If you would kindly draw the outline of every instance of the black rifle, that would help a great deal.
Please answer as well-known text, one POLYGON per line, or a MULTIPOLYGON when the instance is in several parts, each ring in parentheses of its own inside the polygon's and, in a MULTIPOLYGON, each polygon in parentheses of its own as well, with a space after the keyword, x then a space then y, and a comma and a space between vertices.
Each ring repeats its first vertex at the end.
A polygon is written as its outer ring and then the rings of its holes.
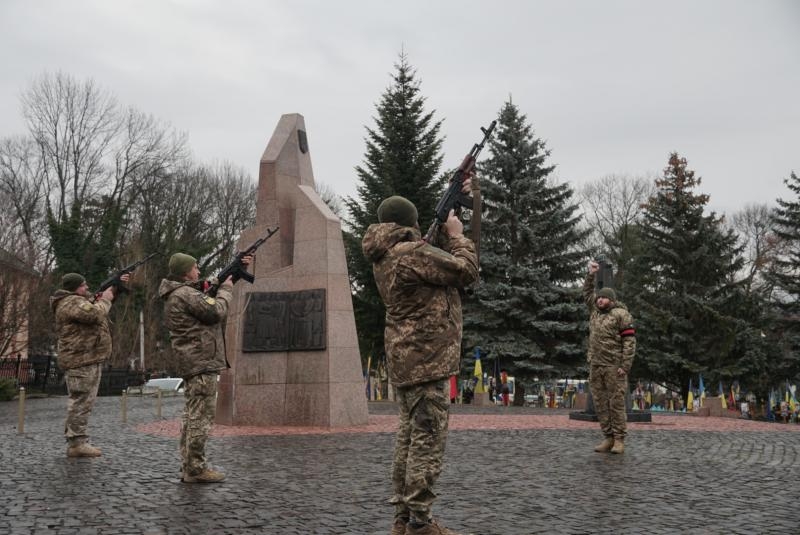
POLYGON ((156 252, 149 255, 143 259, 135 262, 115 272, 102 282, 94 295, 98 296, 104 292, 107 288, 113 288, 115 295, 118 294, 128 292, 121 279, 123 275, 132 273, 139 266, 147 262, 155 256, 161 253, 156 252))
POLYGON ((598 255, 595 260, 599 264, 599 269, 596 274, 595 279, 595 285, 596 289, 609 288, 614 288, 614 280, 613 265, 607 258, 605 255, 598 255))
POLYGON ((220 286, 228 277, 232 277, 232 282, 235 283, 239 280, 242 279, 252 284, 255 277, 246 270, 246 266, 242 263, 242 259, 246 256, 253 255, 260 246, 279 230, 278 226, 273 230, 267 229, 268 234, 264 237, 260 238, 247 248, 237 253, 233 261, 222 269, 216 277, 217 280, 204 291, 211 296, 216 296, 218 290, 220 286))
POLYGON ((492 121, 488 128, 481 127, 484 136, 480 143, 475 144, 472 149, 466 156, 451 178, 444 196, 440 199, 435 209, 434 219, 423 239, 429 243, 434 243, 433 241, 438 234, 439 229, 447 220, 450 210, 454 210, 457 216, 463 208, 473 209, 473 197, 462 192, 464 177, 472 171, 475 165, 477 157, 490 137, 497 121, 492 121))

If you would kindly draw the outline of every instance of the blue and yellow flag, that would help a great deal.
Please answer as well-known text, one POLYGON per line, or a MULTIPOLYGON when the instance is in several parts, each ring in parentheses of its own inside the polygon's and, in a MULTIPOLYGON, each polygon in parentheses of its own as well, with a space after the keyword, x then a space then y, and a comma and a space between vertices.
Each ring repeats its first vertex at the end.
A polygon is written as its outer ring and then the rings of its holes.
POLYGON ((379 365, 376 370, 376 380, 374 386, 374 401, 382 401, 382 388, 381 373, 381 369, 379 365))
POLYGON ((686 409, 688 411, 693 411, 693 403, 694 399, 693 390, 692 380, 690 377, 687 400, 686 409))
POLYGON ((483 382, 483 374, 482 370, 481 361, 478 353, 476 352, 475 364, 474 371, 474 376, 477 381, 475 385, 474 392, 477 393, 485 393, 486 391, 483 382))
POLYGON ((701 400, 701 407, 702 405, 702 401, 706 396, 706 394, 702 374, 699 374, 699 379, 698 388, 699 392, 698 394, 701 400))
POLYGON ((775 391, 771 388, 770 390, 767 403, 768 404, 767 409, 767 420, 773 420, 774 416, 773 407, 775 403, 776 395, 775 391))
POLYGON ((774 407, 777 402, 779 394, 776 390, 771 388, 768 395, 766 416, 768 420, 772 421, 775 417, 775 414, 773 410, 774 407))

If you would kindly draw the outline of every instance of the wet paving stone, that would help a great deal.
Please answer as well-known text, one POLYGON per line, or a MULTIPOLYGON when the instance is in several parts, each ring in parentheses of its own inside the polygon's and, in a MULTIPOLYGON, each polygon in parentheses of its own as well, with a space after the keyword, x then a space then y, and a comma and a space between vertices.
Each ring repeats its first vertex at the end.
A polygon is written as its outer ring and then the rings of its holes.
MULTIPOLYGON (((227 481, 213 486, 180 484, 177 432, 183 398, 165 398, 161 419, 156 418, 154 398, 128 398, 128 423, 121 423, 120 398, 100 398, 90 422, 93 443, 104 451, 98 459, 68 459, 62 434, 66 398, 28 399, 24 435, 17 434, 17 404, 0 402, 0 534, 104 535, 109 534, 388 534, 393 509, 387 504, 396 408, 392 403, 370 403, 370 425, 346 430, 282 428, 216 428, 207 448, 211 464, 227 473, 227 481)), ((800 533, 800 514, 797 507, 800 448, 800 426, 720 418, 655 415, 651 424, 630 424, 625 455, 596 454, 591 450, 601 438, 596 423, 569 420, 567 411, 544 409, 458 406, 453 409, 444 470, 439 481, 434 512, 443 524, 464 533, 503 535, 570 533, 697 534, 800 533)))

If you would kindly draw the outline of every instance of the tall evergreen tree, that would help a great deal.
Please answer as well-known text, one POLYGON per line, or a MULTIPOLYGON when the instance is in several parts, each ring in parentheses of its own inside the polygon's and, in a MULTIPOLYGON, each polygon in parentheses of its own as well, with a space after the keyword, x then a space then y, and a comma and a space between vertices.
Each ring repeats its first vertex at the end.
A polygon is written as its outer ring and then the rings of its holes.
POLYGON ((780 243, 778 248, 780 252, 773 260, 766 277, 774 286, 774 299, 777 315, 774 332, 779 341, 780 353, 777 362, 773 363, 774 374, 779 378, 792 378, 797 379, 800 374, 800 177, 793 171, 784 182, 795 196, 793 200, 777 199, 778 206, 774 211, 772 218, 773 231, 780 243))
POLYGON ((748 314, 753 313, 753 306, 739 307, 746 304, 743 291, 733 279, 742 265, 741 250, 734 232, 722 226, 723 219, 712 212, 706 215, 707 195, 695 192, 701 181, 677 153, 672 153, 662 177, 656 181, 657 192, 646 203, 641 230, 643 252, 631 264, 629 292, 634 298, 630 303, 637 326, 637 355, 632 376, 645 377, 664 382, 686 393, 689 379, 699 373, 711 381, 735 379, 763 368, 765 349, 760 341, 760 332, 748 314))
POLYGON ((541 139, 536 138, 526 118, 510 100, 500 109, 496 134, 489 143, 490 157, 480 165, 481 188, 484 201, 480 258, 482 279, 465 305, 464 348, 468 353, 477 345, 511 374, 523 380, 535 377, 561 377, 580 375, 584 360, 583 342, 586 334, 586 311, 579 297, 575 281, 580 280, 587 254, 576 246, 586 235, 578 226, 580 218, 570 185, 553 182, 551 175, 555 166, 546 162, 551 153, 541 139))
POLYGON ((359 181, 356 198, 348 197, 344 202, 350 215, 345 239, 348 267, 352 286, 354 310, 362 356, 373 355, 375 361, 384 351, 385 310, 375 286, 371 263, 364 258, 360 243, 368 226, 377 222, 377 209, 381 201, 390 195, 401 195, 414 203, 418 210, 421 225, 425 224, 432 215, 444 181, 439 174, 442 162, 441 149, 443 141, 440 134, 441 120, 434 120, 434 112, 425 112, 425 99, 420 92, 420 84, 415 78, 415 70, 411 67, 405 54, 401 54, 392 78, 393 82, 383 94, 377 107, 376 128, 367 127, 366 148, 363 165, 355 167, 359 181))

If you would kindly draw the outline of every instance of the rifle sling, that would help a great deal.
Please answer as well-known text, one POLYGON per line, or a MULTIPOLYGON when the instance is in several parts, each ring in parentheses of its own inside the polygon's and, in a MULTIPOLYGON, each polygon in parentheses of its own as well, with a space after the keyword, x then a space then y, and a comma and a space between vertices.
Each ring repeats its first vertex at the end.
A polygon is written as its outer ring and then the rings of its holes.
POLYGON ((476 255, 479 262, 480 254, 480 236, 481 226, 482 200, 479 181, 473 176, 471 192, 473 200, 472 211, 470 223, 471 234, 471 238, 475 245, 476 255))

